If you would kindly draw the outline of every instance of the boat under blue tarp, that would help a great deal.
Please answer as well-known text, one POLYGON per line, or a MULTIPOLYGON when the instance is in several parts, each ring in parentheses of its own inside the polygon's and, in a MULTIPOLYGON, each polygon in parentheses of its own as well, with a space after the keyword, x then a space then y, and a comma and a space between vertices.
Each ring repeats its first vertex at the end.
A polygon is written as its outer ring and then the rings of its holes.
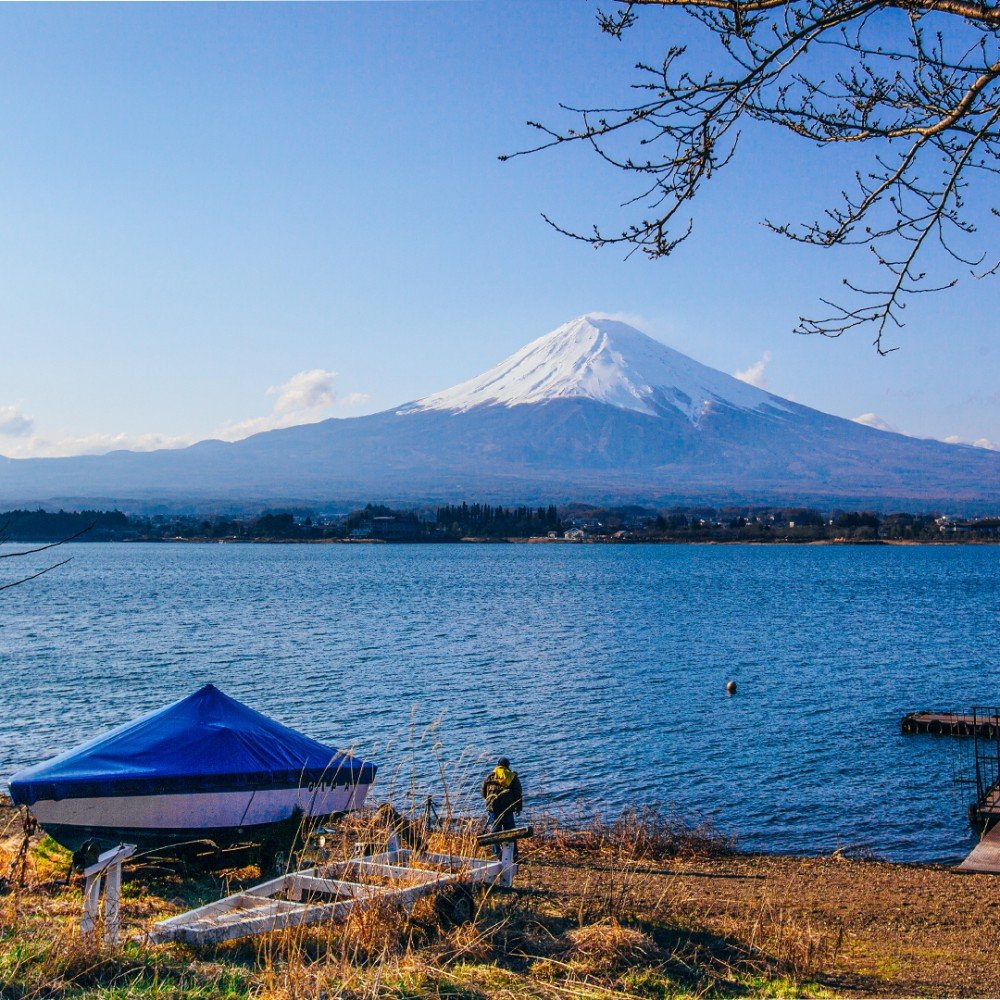
POLYGON ((296 807, 307 816, 323 816, 359 807, 375 775, 375 764, 327 746, 259 713, 208 684, 187 697, 61 755, 17 773, 9 781, 13 802, 28 806, 47 830, 64 843, 77 842, 88 833, 101 841, 129 839, 144 843, 195 836, 232 840, 254 828, 288 820, 296 807))

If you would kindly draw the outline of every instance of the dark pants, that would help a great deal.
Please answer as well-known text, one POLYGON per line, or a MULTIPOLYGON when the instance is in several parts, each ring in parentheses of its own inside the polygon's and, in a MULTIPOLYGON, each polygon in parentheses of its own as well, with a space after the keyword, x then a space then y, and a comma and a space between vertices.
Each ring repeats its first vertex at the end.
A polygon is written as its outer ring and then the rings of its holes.
MULTIPOLYGON (((500 832, 514 829, 516 825, 514 814, 510 809, 498 814, 490 810, 489 817, 490 828, 492 832, 500 832)), ((502 857, 502 844, 494 844, 493 847, 495 854, 498 859, 502 857)), ((515 841, 514 850, 514 859, 517 860, 517 845, 515 841)))

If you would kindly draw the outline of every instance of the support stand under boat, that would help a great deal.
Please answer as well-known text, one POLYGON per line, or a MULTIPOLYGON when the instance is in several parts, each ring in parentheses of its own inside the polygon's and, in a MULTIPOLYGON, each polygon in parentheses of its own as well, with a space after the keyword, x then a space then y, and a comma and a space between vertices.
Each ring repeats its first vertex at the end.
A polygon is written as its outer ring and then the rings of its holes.
POLYGON ((123 844, 99 855, 95 861, 84 869, 85 882, 83 914, 81 922, 81 933, 90 935, 96 931, 101 913, 101 896, 103 883, 103 935, 105 944, 111 947, 117 947, 120 933, 120 902, 122 878, 122 863, 136 852, 135 845, 123 844))
POLYGON ((307 819, 302 809, 296 806, 287 820, 272 825, 266 835, 261 838, 258 849, 259 866, 262 873, 282 874, 294 860, 308 842, 312 824, 307 819))

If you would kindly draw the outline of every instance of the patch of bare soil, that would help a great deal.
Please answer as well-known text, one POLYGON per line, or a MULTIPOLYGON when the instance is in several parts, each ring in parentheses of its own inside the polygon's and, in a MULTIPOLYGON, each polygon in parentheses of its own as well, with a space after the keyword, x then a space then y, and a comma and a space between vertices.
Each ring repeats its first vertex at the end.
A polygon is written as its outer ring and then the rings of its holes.
MULTIPOLYGON (((939 866, 909 865, 834 857, 807 858, 736 853, 714 857, 675 858, 658 865, 617 862, 619 881, 631 882, 626 892, 635 912, 673 927, 703 930, 711 939, 783 965, 837 994, 868 996, 1000 996, 1000 876, 960 874, 939 866)), ((530 884, 537 890, 560 897, 567 909, 592 889, 587 883, 601 856, 568 857, 541 849, 528 867, 530 884)))

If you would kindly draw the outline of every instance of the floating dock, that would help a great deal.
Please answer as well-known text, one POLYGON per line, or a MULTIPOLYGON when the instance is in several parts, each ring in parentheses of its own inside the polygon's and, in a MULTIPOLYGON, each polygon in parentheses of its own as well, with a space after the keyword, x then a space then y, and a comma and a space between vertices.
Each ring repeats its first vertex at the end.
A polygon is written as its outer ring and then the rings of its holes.
POLYGON ((921 711, 909 713, 901 720, 901 731, 905 734, 920 734, 925 733, 963 737, 977 736, 982 738, 991 739, 1000 734, 1000 720, 994 715, 984 716, 980 714, 965 714, 942 712, 921 711))
POLYGON ((900 727, 903 734, 928 734, 970 738, 974 741, 970 753, 959 754, 959 773, 954 780, 975 786, 975 798, 968 805, 968 817, 972 826, 982 832, 981 840, 956 870, 963 872, 1000 873, 1000 706, 973 706, 970 713, 922 711, 909 713, 902 718, 900 727), (975 780, 965 772, 969 764, 974 764, 975 780))

